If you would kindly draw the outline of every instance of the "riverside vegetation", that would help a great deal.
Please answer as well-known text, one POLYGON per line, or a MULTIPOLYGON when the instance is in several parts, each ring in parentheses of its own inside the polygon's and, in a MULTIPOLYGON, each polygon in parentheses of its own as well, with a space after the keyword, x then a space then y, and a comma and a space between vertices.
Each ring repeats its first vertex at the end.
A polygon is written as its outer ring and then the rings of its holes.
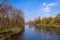
POLYGON ((14 8, 13 7, 11 4, 11 0, 0 0, 0 40, 6 40, 4 39, 8 38, 16 33, 17 33, 23 30, 24 28, 24 16, 22 11, 18 9, 14 8))
POLYGON ((60 14, 59 12, 56 16, 52 17, 45 17, 41 19, 40 18, 40 17, 35 18, 33 21, 31 19, 28 23, 27 21, 27 24, 37 26, 41 27, 39 26, 46 27, 53 27, 60 28, 60 14))

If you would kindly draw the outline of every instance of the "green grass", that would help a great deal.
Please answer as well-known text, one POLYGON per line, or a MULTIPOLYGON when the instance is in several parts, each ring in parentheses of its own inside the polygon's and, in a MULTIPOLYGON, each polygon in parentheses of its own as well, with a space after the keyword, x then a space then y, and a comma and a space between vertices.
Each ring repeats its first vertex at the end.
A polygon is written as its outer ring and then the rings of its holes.
POLYGON ((15 25, 12 27, 3 29, 1 30, 0 28, 0 36, 1 36, 3 40, 8 38, 15 34, 16 33, 17 33, 23 30, 23 27, 17 26, 19 25, 15 25))
POLYGON ((48 24, 37 24, 37 26, 42 26, 47 27, 45 26, 52 27, 60 28, 60 25, 56 24, 52 25, 48 24))
POLYGON ((16 33, 23 29, 24 28, 22 28, 16 26, 16 27, 9 28, 11 29, 9 30, 13 32, 16 33))
POLYGON ((18 32, 24 28, 17 25, 14 25, 13 27, 2 29, 0 29, 0 33, 10 32, 10 31, 14 32, 18 32))
POLYGON ((0 33, 10 32, 9 31, 9 29, 0 29, 0 33))

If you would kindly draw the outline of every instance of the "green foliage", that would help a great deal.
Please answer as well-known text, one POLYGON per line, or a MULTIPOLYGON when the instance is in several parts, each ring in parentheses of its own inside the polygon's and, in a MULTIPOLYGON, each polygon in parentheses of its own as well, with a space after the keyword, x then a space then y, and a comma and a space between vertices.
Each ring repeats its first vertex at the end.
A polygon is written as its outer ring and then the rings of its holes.
POLYGON ((56 24, 55 23, 55 21, 53 17, 49 24, 52 25, 56 24))
POLYGON ((41 22, 41 24, 47 24, 47 18, 43 18, 41 22))

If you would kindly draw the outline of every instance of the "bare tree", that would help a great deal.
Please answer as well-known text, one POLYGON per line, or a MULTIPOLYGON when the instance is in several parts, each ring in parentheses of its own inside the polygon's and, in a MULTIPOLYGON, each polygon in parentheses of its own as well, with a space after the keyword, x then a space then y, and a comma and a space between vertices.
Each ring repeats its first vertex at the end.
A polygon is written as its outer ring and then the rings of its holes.
POLYGON ((55 21, 58 25, 59 23, 60 25, 60 12, 57 16, 56 14, 55 21))
POLYGON ((19 27, 24 26, 24 21, 23 12, 21 10, 15 9, 10 5, 9 4, 8 0, 0 0, 0 28, 2 29, 9 28, 16 25, 21 26, 19 27), (12 25, 13 26, 11 26, 11 25, 12 25))
POLYGON ((11 9, 11 20, 13 21, 14 25, 16 24, 22 26, 24 26, 24 19, 23 12, 22 11, 17 9, 13 9, 12 11, 11 9))
POLYGON ((12 6, 7 5, 9 4, 8 1, 9 0, 0 0, 0 28, 2 29, 7 27, 8 26, 9 14, 9 10, 10 10, 12 6))

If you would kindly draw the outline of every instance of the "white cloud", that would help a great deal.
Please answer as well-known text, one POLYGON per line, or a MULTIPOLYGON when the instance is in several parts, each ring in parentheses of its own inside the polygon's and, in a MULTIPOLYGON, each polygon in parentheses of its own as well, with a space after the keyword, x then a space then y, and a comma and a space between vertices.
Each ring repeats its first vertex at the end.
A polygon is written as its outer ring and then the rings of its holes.
POLYGON ((57 4, 55 3, 50 3, 46 5, 50 7, 52 6, 55 6, 57 4))
POLYGON ((45 7, 40 10, 44 12, 47 13, 51 12, 50 7, 45 7))
POLYGON ((56 6, 56 3, 52 3, 46 4, 48 3, 43 3, 42 5, 43 7, 39 10, 47 14, 43 15, 46 17, 50 17, 51 16, 50 12, 52 12, 52 7, 56 6))
POLYGON ((56 3, 50 3, 48 4, 44 3, 41 5, 45 6, 41 9, 39 10, 46 13, 50 13, 52 11, 51 8, 51 7, 56 5, 56 3))
POLYGON ((43 3, 43 6, 47 5, 45 4, 47 3, 43 3))

